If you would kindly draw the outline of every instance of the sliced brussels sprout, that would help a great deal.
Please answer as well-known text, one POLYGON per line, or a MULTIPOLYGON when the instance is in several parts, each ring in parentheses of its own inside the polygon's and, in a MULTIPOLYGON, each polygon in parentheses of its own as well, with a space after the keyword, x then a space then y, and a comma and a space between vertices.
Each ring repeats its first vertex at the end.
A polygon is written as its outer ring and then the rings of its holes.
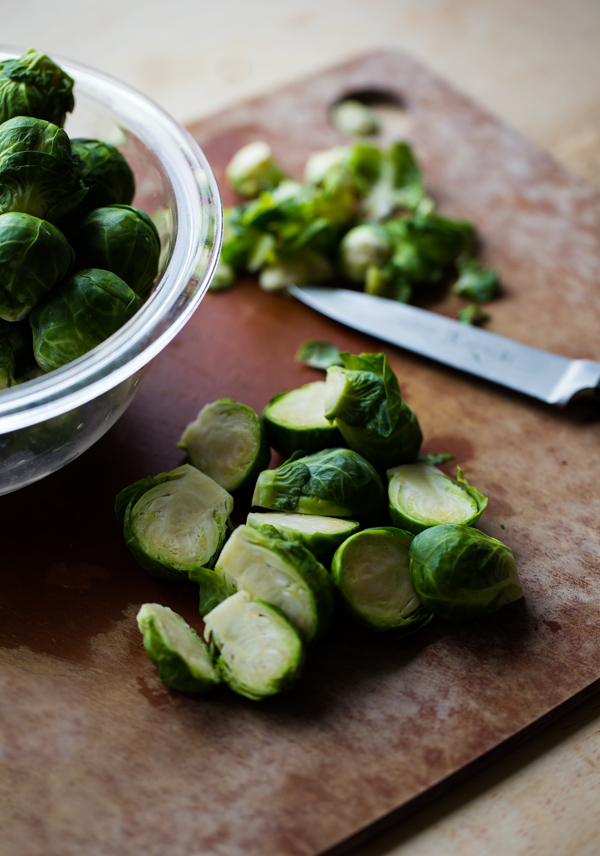
POLYGON ((247 525, 241 525, 235 529, 223 548, 214 569, 222 575, 229 594, 242 589, 248 592, 252 597, 272 604, 280 609, 292 623, 305 641, 310 642, 326 630, 331 620, 333 607, 333 591, 331 579, 327 571, 301 543, 267 535, 247 525))
POLYGON ((275 160, 270 146, 265 141, 255 141, 244 146, 236 152, 226 167, 226 177, 229 184, 234 191, 242 196, 252 198, 258 196, 261 192, 273 189, 285 178, 285 174, 275 160))
POLYGON ((247 525, 269 535, 273 528, 281 537, 302 542, 320 562, 327 566, 329 565, 334 553, 341 543, 360 528, 358 521, 346 518, 340 518, 317 515, 280 512, 250 512, 247 517, 247 525))
POLYGON ((410 550, 411 576, 415 590, 423 605, 434 614, 446 619, 459 620, 475 618, 489 614, 508 604, 521 598, 523 594, 513 554, 508 546, 472 527, 460 524, 446 523, 426 529, 414 537, 410 550))
POLYGON ((154 575, 172 578, 187 578, 190 571, 213 566, 230 528, 229 518, 233 508, 233 497, 210 477, 187 463, 170 472, 142 479, 120 492, 115 501, 115 514, 123 523, 125 541, 139 564, 154 575))
POLYGON ((344 440, 336 426, 324 417, 325 381, 316 381, 273 397, 263 412, 263 418, 270 445, 286 459, 299 449, 310 454, 326 448, 344 446, 344 440))
POLYGON ((295 511, 301 513, 340 517, 354 517, 380 521, 387 516, 385 493, 379 474, 367 460, 353 450, 333 447, 307 456, 297 453, 275 470, 264 470, 258 477, 252 501, 255 506, 278 511, 295 511))
POLYGON ((74 238, 77 268, 98 268, 110 271, 120 277, 137 294, 143 295, 150 289, 157 275, 161 248, 157 229, 150 217, 142 210, 129 205, 113 204, 95 209, 85 216, 74 238))
POLYGON ((334 555, 331 570, 333 579, 347 608, 363 625, 379 630, 400 630, 412 632, 424 626, 433 615, 423 608, 412 583, 410 569, 409 549, 413 536, 404 530, 391 527, 379 527, 364 530, 353 535, 342 543, 334 555))
POLYGON ((66 114, 74 109, 73 79, 46 55, 32 49, 17 58, 10 58, 0 62, 0 124, 16 116, 27 116, 46 120, 60 127, 64 125, 66 114))
POLYGON ((196 419, 187 426, 177 445, 186 451, 192 465, 207 474, 228 491, 235 491, 253 483, 261 470, 268 466, 271 455, 263 423, 252 408, 231 399, 219 399, 202 407, 196 419))
POLYGON ((85 269, 79 271, 60 283, 34 307, 29 316, 33 337, 34 355, 39 367, 45 371, 51 371, 81 356, 106 339, 130 319, 141 305, 141 300, 122 279, 109 271, 98 269, 85 269))
POLYGON ((144 603, 137 614, 138 627, 143 636, 143 644, 150 659, 158 668, 159 679, 168 686, 179 691, 194 693, 206 692, 220 683, 220 678, 213 664, 208 647, 203 639, 185 621, 182 617, 169 608, 155 603, 144 603))
POLYGON ((215 652, 217 670, 229 687, 237 693, 253 700, 258 700, 289 689, 300 676, 305 657, 303 644, 296 630, 280 610, 269 604, 254 599, 245 591, 240 591, 225 600, 205 616, 205 638, 210 641, 211 649, 215 652))
POLYGON ((74 261, 74 252, 61 231, 51 223, 28 214, 19 212, 8 212, 0 215, 0 318, 10 321, 22 320, 43 296, 65 277, 74 261))
POLYGON ((467 482, 460 467, 457 468, 457 479, 453 479, 434 466, 424 463, 417 463, 399 466, 388 470, 387 475, 389 480, 388 491, 391 518, 394 525, 416 534, 428 527, 444 523, 459 523, 471 526, 478 520, 487 505, 487 499, 467 482))
POLYGON ((396 377, 383 353, 352 355, 343 351, 340 356, 344 366, 332 366, 327 371, 325 406, 326 419, 333 419, 349 447, 362 455, 378 469, 416 460, 422 440, 422 434, 417 417, 402 398, 396 377))

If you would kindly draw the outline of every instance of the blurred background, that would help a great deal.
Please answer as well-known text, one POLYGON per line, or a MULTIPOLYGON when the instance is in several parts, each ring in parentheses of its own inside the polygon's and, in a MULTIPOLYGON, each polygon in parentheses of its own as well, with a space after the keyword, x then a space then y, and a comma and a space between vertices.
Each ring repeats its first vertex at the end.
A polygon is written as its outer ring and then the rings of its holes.
MULTIPOLYGON (((403 50, 436 71, 589 182, 600 188, 600 0, 349 0, 220 0, 216 3, 199 0, 95 0, 21 1, 3 7, 1 38, 6 45, 30 48, 90 65, 123 80, 152 98, 182 123, 198 119, 355 56, 377 49, 403 50)), ((510 853, 516 856, 595 856, 600 850, 597 798, 600 787, 600 700, 595 696, 522 747, 388 833, 356 851, 358 856, 476 856, 510 853)))

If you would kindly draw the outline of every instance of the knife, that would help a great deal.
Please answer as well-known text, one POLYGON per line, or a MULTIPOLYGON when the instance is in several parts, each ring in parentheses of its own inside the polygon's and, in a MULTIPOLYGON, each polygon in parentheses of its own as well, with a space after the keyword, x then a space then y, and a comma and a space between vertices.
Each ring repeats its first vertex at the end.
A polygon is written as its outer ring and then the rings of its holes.
POLYGON ((454 320, 433 312, 391 300, 345 289, 293 284, 287 291, 305 304, 341 323, 398 346, 553 405, 564 406, 577 395, 586 393, 600 403, 600 363, 584 359, 569 359, 454 320))

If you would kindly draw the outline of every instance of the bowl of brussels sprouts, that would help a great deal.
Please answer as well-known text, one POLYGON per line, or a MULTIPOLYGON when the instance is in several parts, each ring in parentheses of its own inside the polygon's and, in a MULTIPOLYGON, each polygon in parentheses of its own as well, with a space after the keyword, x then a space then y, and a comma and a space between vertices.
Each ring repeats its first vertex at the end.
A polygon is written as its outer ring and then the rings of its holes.
POLYGON ((0 495, 19 489, 59 469, 85 451, 111 427, 130 404, 152 359, 170 342, 196 310, 212 279, 221 248, 222 210, 217 182, 203 153, 188 132, 148 98, 112 77, 68 60, 36 51, 0 47, 0 495))

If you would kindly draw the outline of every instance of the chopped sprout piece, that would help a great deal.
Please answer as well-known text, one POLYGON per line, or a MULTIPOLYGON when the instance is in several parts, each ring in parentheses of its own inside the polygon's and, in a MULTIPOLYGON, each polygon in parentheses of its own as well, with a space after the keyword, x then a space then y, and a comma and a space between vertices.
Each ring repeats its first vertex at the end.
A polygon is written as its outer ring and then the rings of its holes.
POLYGON ((424 606, 436 615, 449 620, 463 620, 475 618, 492 613, 501 607, 522 597, 522 590, 512 551, 501 542, 472 527, 450 523, 429 528, 416 535, 410 547, 410 561, 412 581, 418 596, 424 606))
POLYGON ((281 539, 276 532, 266 534, 247 525, 242 525, 236 528, 226 543, 215 566, 215 570, 222 575, 229 594, 242 589, 248 592, 253 598, 273 604, 281 610, 296 628, 304 640, 308 642, 324 632, 331 620, 333 605, 332 583, 326 569, 319 563, 312 553, 299 542, 281 539))
POLYGON ((335 551, 346 538, 358 531, 360 525, 357 521, 346 518, 339 518, 307 514, 279 512, 249 512, 246 524, 268 535, 274 529, 279 536, 287 539, 300 541, 321 563, 328 566, 335 551))
POLYGON ((235 491, 253 483, 261 470, 269 465, 270 452, 262 420, 253 409, 232 399, 218 399, 202 408, 195 420, 186 427, 178 443, 179 447, 187 451, 191 465, 208 475, 229 492, 235 491))
POLYGON ((150 659, 158 668, 159 679, 168 686, 174 689, 191 693, 201 693, 211 689, 220 683, 220 678, 214 666, 206 643, 185 621, 182 617, 169 608, 155 603, 144 603, 137 614, 138 627, 143 636, 143 644, 150 659))
POLYGON ((460 310, 458 314, 458 322, 466 324, 476 326, 482 325, 490 320, 491 315, 480 308, 477 304, 472 304, 460 310))
POLYGON ((115 510, 118 518, 123 522, 125 541, 139 564, 155 575, 173 578, 187 578, 190 571, 213 565, 229 531, 229 518, 233 508, 233 497, 211 478, 190 465, 185 464, 170 472, 142 479, 120 492, 116 499, 115 510))
POLYGON ((409 549, 413 536, 407 532, 393 527, 378 527, 364 530, 353 535, 342 543, 334 555, 332 563, 332 576, 347 608, 362 624, 377 630, 397 630, 414 631, 428 623, 432 616, 421 604, 412 584, 410 570, 409 549))
POLYGON ((342 365, 338 348, 330 342, 322 340, 308 340, 300 345, 295 355, 295 359, 310 367, 325 370, 333 365, 342 365))
POLYGON ((492 300, 498 292, 499 281, 498 272, 492 269, 484 270, 477 259, 468 259, 460 265, 460 274, 453 286, 453 291, 460 296, 478 303, 486 303, 492 300))
POLYGON ((349 136, 366 136, 378 134, 380 130, 380 123, 376 112, 364 103, 356 99, 346 99, 337 103, 332 109, 331 114, 333 123, 340 132, 349 136))
POLYGON ((245 591, 241 591, 227 599, 205 616, 205 635, 215 653, 217 670, 232 690, 250 699, 259 700, 290 688, 300 676, 304 660, 304 648, 297 631, 284 615, 274 606, 254 599, 245 591))
POLYGON ((265 408, 263 412, 263 418, 270 445, 285 458, 299 450, 310 453, 333 447, 342 446, 344 442, 342 435, 333 423, 325 418, 324 412, 325 392, 325 381, 317 381, 275 396, 265 408))
POLYGON ((340 264, 342 272, 347 278, 356 283, 364 284, 370 267, 381 268, 390 258, 393 251, 393 244, 384 226, 377 223, 364 223, 350 229, 345 235, 340 244, 340 264))
POLYGON ((226 167, 226 178, 233 190, 242 196, 252 198, 258 196, 262 191, 274 189, 286 176, 275 160, 270 146, 265 141, 256 141, 246 145, 237 151, 226 167))
POLYGON ((445 523, 459 523, 471 526, 478 520, 487 505, 487 499, 467 482, 460 467, 457 468, 458 474, 457 479, 453 479, 434 466, 424 463, 416 463, 396 467, 388 470, 388 493, 391 517, 394 524, 415 534, 429 527, 445 523))

